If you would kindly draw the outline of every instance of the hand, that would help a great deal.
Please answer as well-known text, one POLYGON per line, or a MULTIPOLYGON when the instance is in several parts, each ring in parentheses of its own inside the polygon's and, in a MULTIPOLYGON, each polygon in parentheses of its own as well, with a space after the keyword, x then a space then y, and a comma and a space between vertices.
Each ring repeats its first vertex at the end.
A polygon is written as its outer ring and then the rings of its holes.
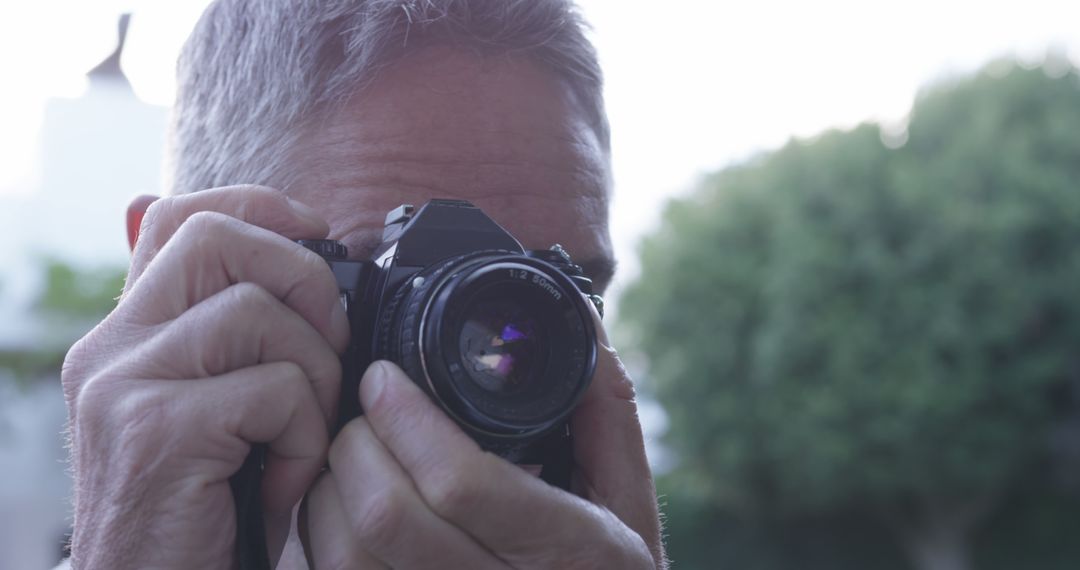
POLYGON ((217 189, 158 200, 147 211, 124 291, 116 310, 72 348, 64 362, 62 377, 69 412, 75 484, 75 515, 72 554, 75 568, 230 568, 234 562, 235 513, 227 479, 241 466, 252 442, 269 443, 262 491, 272 560, 281 551, 293 507, 307 490, 325 461, 328 422, 334 416, 341 374, 338 355, 348 343, 348 321, 338 301, 337 285, 324 260, 289 240, 325 237, 329 227, 315 213, 272 189, 248 186, 217 189))
POLYGON ((328 470, 309 494, 300 527, 307 529, 306 547, 313 569, 440 568, 515 569, 580 568, 665 568, 655 492, 644 451, 631 382, 603 337, 597 372, 572 421, 580 496, 562 491, 478 447, 393 364, 376 361, 360 382, 360 396, 366 415, 348 423, 331 445, 328 470))

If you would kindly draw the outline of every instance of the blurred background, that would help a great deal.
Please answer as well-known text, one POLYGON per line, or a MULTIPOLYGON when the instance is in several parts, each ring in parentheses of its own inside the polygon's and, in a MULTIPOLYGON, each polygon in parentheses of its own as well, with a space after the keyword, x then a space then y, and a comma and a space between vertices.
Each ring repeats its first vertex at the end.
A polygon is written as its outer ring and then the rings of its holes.
MULTIPOLYGON (((613 228, 621 269, 612 291, 609 324, 642 392, 642 415, 667 519, 668 548, 675 568, 964 570, 968 569, 1080 569, 1080 137, 1080 4, 1067 0, 856 2, 621 2, 581 0, 606 71, 616 176, 613 228)), ((160 160, 177 51, 207 2, 53 0, 0 6, 0 464, 0 569, 47 568, 59 561, 69 514, 59 367, 67 347, 109 310, 120 289, 126 262, 123 213, 130 196, 162 192, 160 160), (125 34, 117 34, 121 13, 132 14, 125 34)))

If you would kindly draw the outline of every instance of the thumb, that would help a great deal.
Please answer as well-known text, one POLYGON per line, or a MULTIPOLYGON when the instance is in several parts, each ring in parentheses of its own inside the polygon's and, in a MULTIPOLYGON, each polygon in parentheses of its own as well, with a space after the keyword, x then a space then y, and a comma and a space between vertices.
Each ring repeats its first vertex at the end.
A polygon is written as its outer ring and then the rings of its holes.
POLYGON ((571 419, 575 460, 578 472, 586 486, 586 499, 605 507, 645 540, 657 561, 662 560, 661 534, 655 488, 646 456, 643 434, 638 416, 633 384, 615 350, 611 347, 598 315, 593 311, 598 339, 597 367, 591 384, 571 419))

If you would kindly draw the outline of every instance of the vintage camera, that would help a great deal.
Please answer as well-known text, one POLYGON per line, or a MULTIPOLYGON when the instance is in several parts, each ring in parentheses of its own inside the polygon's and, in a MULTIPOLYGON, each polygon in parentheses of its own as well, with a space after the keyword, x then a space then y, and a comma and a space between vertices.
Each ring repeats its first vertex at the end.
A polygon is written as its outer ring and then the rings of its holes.
POLYGON ((303 240, 298 242, 322 256, 333 270, 351 325, 352 340, 344 357, 339 427, 361 413, 356 396, 361 376, 369 363, 380 358, 395 362, 450 417, 483 448, 516 463, 542 466, 541 477, 553 485, 568 489, 572 464, 568 417, 590 383, 596 363, 596 332, 587 303, 591 300, 602 313, 602 299, 593 294, 591 282, 558 244, 547 250, 525 250, 517 240, 474 205, 464 201, 433 200, 419 209, 404 204, 387 215, 381 245, 369 261, 349 261, 344 245, 331 240, 303 240))
MULTIPOLYGON (((350 321, 351 343, 342 358, 343 369, 338 428, 362 412, 357 401, 358 385, 367 366, 376 359, 392 360, 483 448, 516 463, 541 466, 541 478, 553 485, 569 490, 573 461, 568 417, 590 383, 596 364, 596 332, 587 302, 591 301, 602 315, 603 301, 592 292, 592 283, 558 244, 547 250, 525 250, 517 240, 471 203, 451 200, 433 200, 418 210, 404 204, 387 215, 381 243, 370 261, 348 261, 346 247, 332 240, 302 240, 298 243, 321 255, 332 269, 350 321)), ((260 494, 265 445, 256 445, 230 482, 237 514, 236 555, 240 570, 269 569, 260 494)))

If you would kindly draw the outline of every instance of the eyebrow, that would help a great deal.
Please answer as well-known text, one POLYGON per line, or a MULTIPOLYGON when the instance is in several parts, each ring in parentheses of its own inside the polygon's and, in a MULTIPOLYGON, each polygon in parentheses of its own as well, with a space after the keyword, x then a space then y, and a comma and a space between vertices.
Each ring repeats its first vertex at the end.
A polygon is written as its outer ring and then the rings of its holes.
POLYGON ((581 266, 585 275, 593 281, 597 293, 603 293, 613 278, 617 267, 617 261, 613 258, 609 256, 599 256, 597 257, 589 258, 576 263, 581 266))

